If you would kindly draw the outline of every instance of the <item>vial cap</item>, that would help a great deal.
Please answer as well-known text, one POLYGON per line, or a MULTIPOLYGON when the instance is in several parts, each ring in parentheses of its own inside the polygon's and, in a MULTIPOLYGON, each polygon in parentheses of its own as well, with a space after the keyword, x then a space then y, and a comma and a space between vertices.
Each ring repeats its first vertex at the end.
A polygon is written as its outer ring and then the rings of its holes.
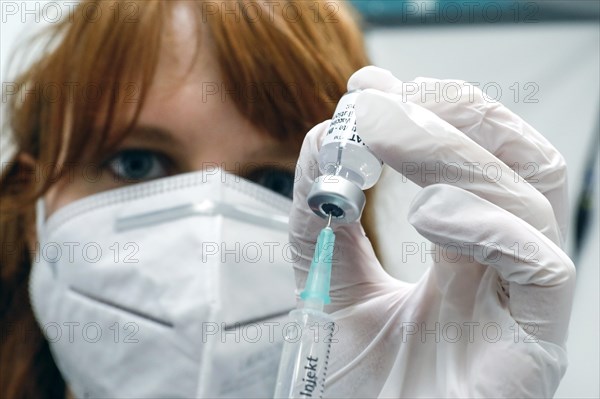
POLYGON ((307 198, 308 205, 312 209, 314 213, 323 218, 328 218, 330 213, 338 222, 349 223, 358 220, 360 217, 364 208, 366 200, 364 192, 355 184, 350 181, 339 176, 329 175, 322 175, 316 179, 307 198))

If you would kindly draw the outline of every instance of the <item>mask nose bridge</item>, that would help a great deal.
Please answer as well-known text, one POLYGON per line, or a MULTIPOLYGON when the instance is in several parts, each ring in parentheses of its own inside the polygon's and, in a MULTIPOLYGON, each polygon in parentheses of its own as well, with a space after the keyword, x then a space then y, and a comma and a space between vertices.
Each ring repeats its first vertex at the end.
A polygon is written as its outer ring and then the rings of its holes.
POLYGON ((206 199, 199 202, 190 202, 186 204, 177 205, 139 212, 128 212, 117 217, 115 224, 115 231, 121 232, 156 224, 159 224, 183 218, 197 215, 208 216, 213 216, 217 214, 215 201, 206 199))
POLYGON ((273 228, 278 230, 287 231, 288 225, 288 217, 286 216, 275 214, 245 206, 226 203, 222 201, 205 199, 199 202, 192 202, 160 209, 141 212, 132 212, 118 217, 115 223, 115 231, 120 232, 161 223, 191 216, 211 216, 220 215, 237 219, 252 224, 273 228))

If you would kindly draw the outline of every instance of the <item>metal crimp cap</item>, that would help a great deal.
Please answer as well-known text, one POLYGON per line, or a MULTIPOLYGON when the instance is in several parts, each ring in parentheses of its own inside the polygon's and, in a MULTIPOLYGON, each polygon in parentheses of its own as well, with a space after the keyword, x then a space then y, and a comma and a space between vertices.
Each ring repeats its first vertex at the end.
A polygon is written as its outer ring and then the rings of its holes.
POLYGON ((322 175, 317 178, 313 184, 307 199, 308 204, 315 214, 323 218, 328 218, 330 213, 338 222, 349 223, 359 219, 364 208, 366 200, 364 192, 356 185, 350 181, 339 176, 327 175, 322 175))

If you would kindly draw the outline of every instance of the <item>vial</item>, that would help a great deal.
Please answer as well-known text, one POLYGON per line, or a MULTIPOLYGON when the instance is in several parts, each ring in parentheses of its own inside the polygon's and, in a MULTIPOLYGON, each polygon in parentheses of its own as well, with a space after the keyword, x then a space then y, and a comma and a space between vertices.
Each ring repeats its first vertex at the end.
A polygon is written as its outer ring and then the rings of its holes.
POLYGON ((325 136, 318 157, 319 168, 322 175, 316 179, 307 198, 310 208, 318 215, 324 218, 331 216, 341 222, 350 222, 360 219, 365 203, 365 196, 363 190, 370 188, 377 182, 381 174, 383 163, 372 152, 357 133, 355 111, 354 106, 360 90, 355 90, 347 93, 342 97, 337 106, 325 136))

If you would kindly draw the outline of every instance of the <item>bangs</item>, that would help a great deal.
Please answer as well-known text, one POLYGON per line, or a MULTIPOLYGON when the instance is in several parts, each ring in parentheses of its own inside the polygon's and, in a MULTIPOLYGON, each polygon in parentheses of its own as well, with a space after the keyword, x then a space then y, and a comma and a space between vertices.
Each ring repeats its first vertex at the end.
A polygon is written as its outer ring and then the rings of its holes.
POLYGON ((63 126, 67 161, 81 162, 79 157, 86 152, 95 157, 109 150, 117 144, 136 122, 153 79, 160 52, 162 32, 169 14, 167 1, 132 2, 128 0, 118 3, 99 0, 93 3, 98 7, 100 19, 91 23, 84 18, 75 18, 67 36, 57 54, 57 60, 48 62, 61 81, 78 83, 75 98, 62 104, 56 115, 66 116, 63 126), (115 4, 121 4, 121 10, 130 9, 130 13, 114 13, 115 4))

